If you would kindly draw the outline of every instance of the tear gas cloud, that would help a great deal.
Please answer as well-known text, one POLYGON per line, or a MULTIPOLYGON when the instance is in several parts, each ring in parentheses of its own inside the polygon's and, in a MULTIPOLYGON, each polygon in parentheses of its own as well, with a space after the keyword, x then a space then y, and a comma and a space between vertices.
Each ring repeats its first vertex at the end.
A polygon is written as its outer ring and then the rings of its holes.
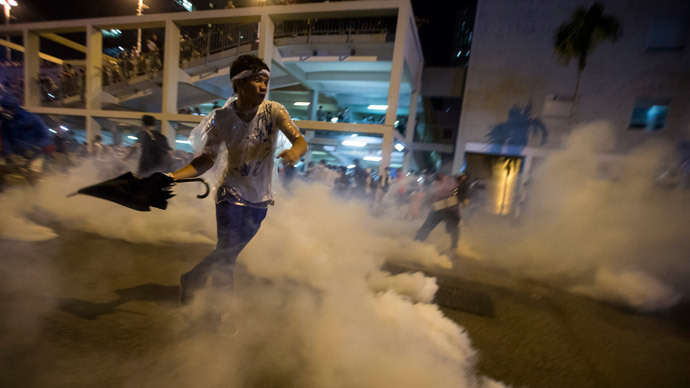
MULTIPOLYGON (((562 288, 599 299, 624 304, 646 311, 663 309, 674 304, 689 291, 685 281, 690 273, 690 266, 685 259, 690 248, 686 224, 689 218, 688 191, 662 189, 653 180, 668 164, 674 153, 673 146, 659 141, 646 143, 626 154, 602 159, 601 155, 613 144, 614 132, 606 123, 598 122, 582 126, 574 130, 565 149, 555 152, 536 166, 528 181, 526 200, 519 221, 483 217, 477 212, 463 220, 460 253, 512 271, 517 275, 541 279, 562 288)), ((37 187, 12 191, 3 195, 5 199, 0 205, 5 215, 0 221, 0 232, 7 238, 39 239, 56 237, 55 232, 44 226, 32 223, 22 216, 39 210, 48 214, 48 219, 66 227, 133 242, 214 244, 215 238, 215 220, 212 200, 200 201, 193 197, 200 188, 192 183, 175 187, 177 194, 166 211, 139 213, 100 200, 82 196, 77 199, 64 197, 78 188, 105 179, 95 169, 84 166, 69 173, 50 176, 37 187)), ((324 230, 349 220, 354 230, 371 230, 371 236, 380 241, 370 247, 379 255, 388 255, 403 260, 409 256, 430 258, 438 264, 436 250, 429 244, 406 244, 418 225, 402 223, 389 217, 373 218, 363 212, 335 211, 355 205, 332 203, 320 219, 311 205, 312 199, 282 198, 278 202, 300 201, 304 213, 298 217, 309 221, 296 240, 308 239, 315 229, 324 230)), ((441 249, 449 244, 441 226, 427 240, 441 249)), ((310 195, 327 196, 326 190, 304 190, 310 195)), ((327 242, 339 232, 332 231, 323 239, 327 242)), ((276 222, 272 208, 267 223, 276 222)), ((341 235, 351 234, 352 230, 341 229, 341 235)))
POLYGON ((461 249, 472 256, 497 266, 510 269, 519 275, 545 280, 554 285, 598 299, 626 305, 645 311, 665 309, 677 303, 688 291, 687 280, 690 274, 690 264, 687 260, 690 243, 687 226, 690 218, 689 190, 664 188, 655 183, 655 178, 669 166, 675 156, 673 145, 658 141, 649 141, 623 155, 602 157, 612 144, 614 131, 605 122, 596 122, 574 129, 565 149, 554 153, 537 166, 529 179, 523 213, 516 222, 474 216, 464 223, 461 249))
MULTIPOLYGON (((435 280, 420 273, 393 275, 380 270, 384 261, 401 252, 399 243, 408 248, 403 259, 431 266, 449 266, 448 258, 406 237, 396 239, 376 231, 382 226, 378 221, 369 218, 366 206, 353 202, 340 202, 329 196, 326 188, 301 186, 292 198, 281 197, 252 241, 240 256, 240 263, 255 281, 239 281, 235 302, 229 304, 240 328, 239 340, 228 345, 211 338, 200 337, 177 344, 173 354, 199 348, 204 349, 197 362, 215 367, 203 368, 202 372, 190 370, 184 361, 177 368, 185 371, 183 378, 220 382, 231 380, 242 386, 319 387, 458 387, 503 386, 485 377, 478 377, 475 369, 476 355, 464 330, 445 317, 437 306, 430 303, 437 288, 435 280)), ((205 301, 214 299, 210 296, 189 307, 192 313, 206 311, 205 301)))
MULTIPOLYGON (((446 318, 431 301, 437 288, 435 280, 420 273, 392 275, 379 269, 384 261, 410 262, 429 267, 450 268, 450 261, 435 248, 448 245, 447 237, 439 226, 427 244, 411 241, 417 224, 400 223, 394 216, 372 217, 364 204, 335 200, 324 186, 298 186, 294 196, 281 195, 257 235, 239 257, 243 268, 255 279, 239 287, 233 304, 211 293, 179 314, 195 317, 204 314, 211 299, 230 306, 242 333, 236 340, 221 340, 217 335, 189 334, 181 317, 170 322, 177 335, 147 367, 146 375, 132 373, 131 385, 208 386, 262 386, 331 387, 444 387, 501 386, 488 378, 476 375, 476 355, 464 330, 446 318)), ((475 215, 464 220, 460 253, 511 271, 517 276, 533 277, 594 298, 626 304, 642 310, 654 310, 672 306, 688 291, 682 280, 688 277, 687 193, 656 188, 653 178, 666 161, 672 147, 661 143, 648 144, 610 162, 607 175, 602 177, 598 156, 609 128, 598 122, 573 132, 568 148, 551 155, 532 173, 525 210, 518 222, 475 215)), ((48 176, 37 186, 3 193, 1 230, 21 237, 23 230, 50 239, 56 232, 22 218, 28 215, 46 225, 75 229, 134 242, 211 244, 216 240, 213 201, 193 198, 199 188, 194 184, 178 186, 167 210, 141 213, 89 197, 65 198, 66 194, 103 179, 93 168, 81 167, 65 175, 48 176)))
POLYGON ((215 219, 212 201, 200 201, 193 195, 203 191, 198 185, 190 184, 177 186, 175 190, 178 195, 172 199, 172 204, 166 211, 136 212, 103 200, 81 195, 69 198, 66 197, 80 188, 116 176, 106 175, 91 164, 85 163, 66 172, 48 175, 35 186, 9 190, 3 196, 2 207, 6 216, 0 220, 0 231, 3 237, 24 240, 36 240, 53 238, 57 235, 51 230, 26 220, 26 216, 53 224, 57 224, 64 228, 92 233, 108 238, 118 239, 138 243, 186 243, 215 244, 215 219))
MULTIPOLYGON (((281 195, 257 235, 239 257, 242 275, 233 301, 209 288, 193 304, 180 310, 169 323, 173 338, 152 356, 113 366, 125 386, 282 387, 499 387, 503 385, 476 373, 477 356, 465 331, 449 319, 431 302, 437 289, 436 280, 420 273, 392 275, 380 269, 385 260, 417 263, 424 266, 450 268, 450 261, 432 246, 413 241, 411 232, 400 236, 400 229, 386 227, 392 220, 372 218, 365 204, 336 200, 323 186, 300 186, 293 197, 281 195), (242 335, 228 339, 205 331, 189 330, 189 320, 200 321, 218 305, 228 306, 236 320, 242 335)), ((104 179, 87 167, 82 167, 67 175, 49 176, 38 186, 7 193, 5 197, 18 220, 23 214, 38 218, 57 229, 70 228, 135 242, 179 242, 206 243, 214 240, 215 220, 212 201, 193 198, 198 187, 180 185, 167 210, 138 213, 101 200, 84 197, 65 198, 65 194, 85 185, 104 179)), ((63 381, 64 376, 56 376, 56 381, 63 381)))

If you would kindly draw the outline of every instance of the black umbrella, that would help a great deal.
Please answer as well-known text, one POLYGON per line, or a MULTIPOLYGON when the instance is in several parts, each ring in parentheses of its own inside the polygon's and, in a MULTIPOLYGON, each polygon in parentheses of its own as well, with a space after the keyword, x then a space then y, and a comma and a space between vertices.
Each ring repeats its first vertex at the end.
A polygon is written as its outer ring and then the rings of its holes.
POLYGON ((130 171, 120 176, 94 185, 82 188, 75 192, 67 196, 70 197, 79 194, 87 195, 111 201, 138 211, 150 211, 150 207, 155 207, 161 209, 166 209, 168 199, 174 196, 170 188, 177 183, 190 182, 200 182, 204 184, 206 188, 206 193, 197 196, 197 198, 203 198, 207 197, 210 191, 209 186, 202 178, 174 179, 160 172, 155 173, 148 177, 143 178, 134 174, 130 171))

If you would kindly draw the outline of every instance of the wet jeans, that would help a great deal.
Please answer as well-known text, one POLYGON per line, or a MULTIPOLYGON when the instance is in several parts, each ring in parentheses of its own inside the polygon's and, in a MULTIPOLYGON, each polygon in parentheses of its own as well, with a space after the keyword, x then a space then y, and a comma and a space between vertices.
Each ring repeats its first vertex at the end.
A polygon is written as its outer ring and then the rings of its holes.
POLYGON ((233 288, 234 264, 239 254, 259 230, 259 228, 267 213, 267 209, 232 204, 227 201, 223 201, 216 204, 217 233, 218 239, 216 249, 190 271, 182 275, 181 282, 185 291, 190 293, 203 287, 213 271, 213 287, 233 288))

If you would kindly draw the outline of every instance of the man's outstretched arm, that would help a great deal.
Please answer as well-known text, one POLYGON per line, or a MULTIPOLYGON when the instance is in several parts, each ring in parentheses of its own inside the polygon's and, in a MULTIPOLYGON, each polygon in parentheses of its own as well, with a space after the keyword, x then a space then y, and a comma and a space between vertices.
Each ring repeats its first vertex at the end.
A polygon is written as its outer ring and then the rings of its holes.
POLYGON ((287 110, 281 108, 277 122, 279 128, 285 135, 291 143, 292 147, 281 152, 277 157, 282 159, 286 162, 292 164, 296 162, 307 152, 308 144, 297 127, 289 116, 287 110))
POLYGON ((215 159, 215 155, 203 154, 193 159, 189 164, 170 174, 173 179, 178 179, 193 178, 202 175, 212 167, 214 163, 215 159))

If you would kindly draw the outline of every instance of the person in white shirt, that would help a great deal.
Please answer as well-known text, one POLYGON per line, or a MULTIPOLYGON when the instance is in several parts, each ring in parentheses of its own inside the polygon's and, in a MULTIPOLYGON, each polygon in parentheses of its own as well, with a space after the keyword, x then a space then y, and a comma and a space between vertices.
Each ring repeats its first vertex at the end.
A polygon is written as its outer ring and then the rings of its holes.
POLYGON ((220 179, 216 197, 216 211, 218 242, 215 251, 181 277, 180 300, 183 305, 191 302, 194 292, 203 287, 210 274, 214 272, 213 285, 232 289, 235 263, 238 255, 257 232, 267 213, 267 206, 273 203, 271 184, 278 131, 282 131, 293 146, 277 155, 285 163, 294 164, 307 152, 307 143, 283 106, 278 103, 265 100, 270 76, 268 66, 259 58, 252 55, 244 55, 237 58, 230 68, 231 83, 238 96, 236 100, 230 101, 222 108, 212 111, 196 130, 205 140, 202 153, 191 161, 188 165, 170 175, 174 179, 197 177, 212 167, 222 147, 227 150, 224 171, 220 179))

